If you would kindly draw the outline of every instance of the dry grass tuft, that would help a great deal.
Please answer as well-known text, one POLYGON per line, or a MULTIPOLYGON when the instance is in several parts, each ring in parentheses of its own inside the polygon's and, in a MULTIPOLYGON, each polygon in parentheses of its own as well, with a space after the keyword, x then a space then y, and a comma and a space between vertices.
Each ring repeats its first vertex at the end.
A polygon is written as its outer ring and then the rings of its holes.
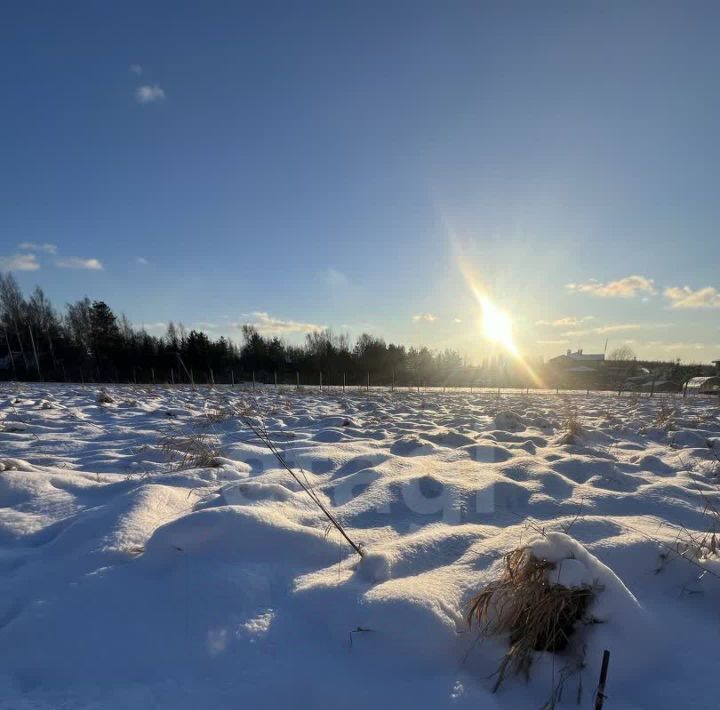
POLYGON ((97 404, 109 404, 115 401, 113 397, 103 388, 98 391, 97 396, 97 404))
POLYGON ((659 428, 669 430, 673 427, 676 411, 675 407, 663 401, 654 418, 654 425, 659 428))
POLYGON ((470 627, 476 621, 482 635, 488 636, 509 634, 510 648, 501 662, 493 692, 498 689, 508 673, 522 673, 528 678, 534 652, 559 652, 566 648, 577 623, 584 620, 596 591, 591 585, 572 588, 548 581, 547 573, 555 568, 556 563, 535 557, 530 548, 522 547, 509 552, 505 557, 505 568, 499 579, 490 582, 469 602, 467 616, 470 627))
POLYGON ((580 419, 575 412, 571 412, 566 418, 563 423, 564 432, 557 443, 561 445, 576 445, 580 443, 585 432, 580 419))
POLYGON ((187 436, 177 435, 168 436, 160 441, 160 448, 172 462, 177 462, 179 469, 192 468, 208 468, 220 466, 219 458, 222 454, 217 436, 206 433, 195 433, 187 436))

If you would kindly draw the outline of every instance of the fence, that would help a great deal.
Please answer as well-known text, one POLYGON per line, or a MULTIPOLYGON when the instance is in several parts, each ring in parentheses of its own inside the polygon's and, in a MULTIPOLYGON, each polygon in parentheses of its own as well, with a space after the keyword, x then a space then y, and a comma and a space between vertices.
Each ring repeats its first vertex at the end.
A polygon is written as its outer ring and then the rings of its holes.
POLYGON ((104 384, 222 386, 252 391, 259 391, 273 388, 286 391, 303 390, 342 392, 350 391, 427 392, 495 392, 499 394, 524 393, 600 393, 654 397, 659 395, 688 396, 683 382, 672 391, 656 391, 653 386, 641 390, 624 383, 607 386, 577 386, 577 383, 565 384, 555 383, 551 386, 525 383, 492 377, 473 376, 457 377, 457 373, 434 373, 430 377, 421 379, 406 372, 399 376, 394 373, 375 374, 371 372, 335 372, 328 374, 319 370, 315 373, 297 371, 246 371, 229 368, 217 372, 210 368, 199 369, 185 366, 180 360, 177 367, 163 368, 130 367, 125 369, 73 366, 62 366, 51 379, 28 376, 21 378, 10 377, 9 370, 0 371, 0 381, 15 382, 45 382, 85 384, 104 384))

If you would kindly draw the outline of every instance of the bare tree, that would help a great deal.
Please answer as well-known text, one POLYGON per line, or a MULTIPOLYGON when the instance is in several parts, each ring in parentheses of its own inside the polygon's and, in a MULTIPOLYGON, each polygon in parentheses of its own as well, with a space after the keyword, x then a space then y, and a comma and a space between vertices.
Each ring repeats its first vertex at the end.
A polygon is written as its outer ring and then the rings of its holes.
POLYGON ((624 345, 617 348, 610 352, 607 359, 613 361, 628 361, 636 359, 636 355, 632 348, 628 345, 624 345))

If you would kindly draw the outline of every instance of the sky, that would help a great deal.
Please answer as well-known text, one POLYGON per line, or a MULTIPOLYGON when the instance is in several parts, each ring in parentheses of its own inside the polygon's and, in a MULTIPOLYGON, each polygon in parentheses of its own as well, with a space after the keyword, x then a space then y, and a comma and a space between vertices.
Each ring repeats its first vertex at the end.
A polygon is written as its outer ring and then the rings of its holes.
POLYGON ((57 305, 83 297, 100 298, 157 334, 169 320, 239 339, 239 325, 251 321, 263 332, 297 341, 313 328, 327 327, 356 336, 365 330, 395 342, 457 349, 470 361, 480 360, 488 347, 479 324, 478 288, 512 318, 515 343, 527 356, 551 356, 572 348, 603 352, 628 343, 639 356, 704 362, 720 357, 720 136, 720 4, 713 2, 369 2, 58 2, 6 1, 0 8, 0 270, 12 272, 26 291, 39 284, 57 305))

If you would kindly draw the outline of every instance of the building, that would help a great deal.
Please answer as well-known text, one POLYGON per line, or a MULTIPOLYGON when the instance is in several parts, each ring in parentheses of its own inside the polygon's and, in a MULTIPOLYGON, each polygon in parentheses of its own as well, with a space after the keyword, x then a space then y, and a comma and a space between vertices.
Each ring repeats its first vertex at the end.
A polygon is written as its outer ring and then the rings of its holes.
POLYGON ((550 359, 549 363, 553 365, 560 366, 570 369, 577 367, 589 368, 593 370, 605 361, 605 354, 585 354, 582 349, 578 349, 575 353, 568 349, 565 354, 550 359))
POLYGON ((720 395, 720 376, 712 376, 706 377, 703 376, 699 377, 694 377, 687 381, 685 388, 685 394, 688 395, 696 394, 701 395, 720 395))

